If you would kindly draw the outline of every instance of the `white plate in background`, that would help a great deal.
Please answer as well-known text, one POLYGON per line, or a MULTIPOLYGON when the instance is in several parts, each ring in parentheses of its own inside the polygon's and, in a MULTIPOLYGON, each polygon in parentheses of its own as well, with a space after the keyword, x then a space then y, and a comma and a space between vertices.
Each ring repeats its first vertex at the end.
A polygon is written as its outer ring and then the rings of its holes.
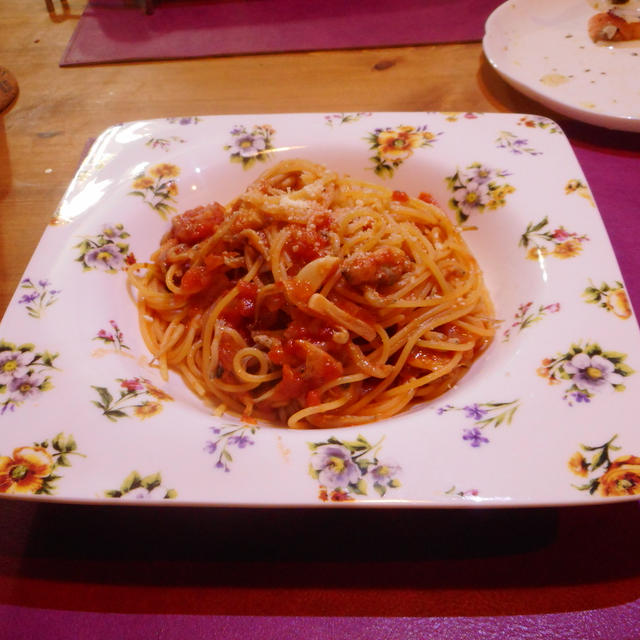
POLYGON ((584 122, 613 129, 635 132, 640 132, 640 41, 617 43, 592 43, 587 31, 587 22, 596 11, 588 0, 508 0, 494 11, 486 22, 483 46, 486 57, 498 73, 511 85, 529 97, 562 114, 584 122))

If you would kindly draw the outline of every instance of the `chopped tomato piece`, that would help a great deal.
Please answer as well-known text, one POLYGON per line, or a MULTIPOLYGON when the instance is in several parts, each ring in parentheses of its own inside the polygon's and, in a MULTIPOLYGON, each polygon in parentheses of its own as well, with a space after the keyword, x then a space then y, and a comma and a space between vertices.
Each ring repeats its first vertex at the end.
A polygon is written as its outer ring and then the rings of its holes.
POLYGON ((221 367, 227 371, 233 371, 233 359, 238 349, 238 344, 226 333, 224 333, 221 338, 218 351, 218 361, 221 367))
POLYGON ((199 265, 190 267, 184 274, 181 281, 181 290, 186 294, 193 294, 201 291, 211 284, 213 276, 206 268, 205 266, 199 265))
POLYGON ((289 278, 283 282, 285 295, 294 304, 306 304, 311 296, 314 292, 310 283, 304 280, 301 280, 297 278, 289 278))
POLYGON ((275 394, 278 399, 304 398, 308 405, 309 397, 316 405, 319 401, 319 395, 311 392, 324 384, 339 377, 343 371, 342 364, 332 356, 319 347, 304 340, 286 340, 282 345, 272 348, 269 353, 269 358, 276 364, 282 363, 282 378, 276 387, 275 394))
POLYGON ((224 259, 221 255, 213 254, 209 254, 205 256, 204 261, 206 267, 208 271, 212 271, 224 264, 224 259))
POLYGON ((269 350, 268 355, 269 358, 274 364, 282 366, 286 364, 293 367, 299 367, 304 361, 304 353, 301 353, 296 347, 295 341, 291 340, 285 340, 285 341, 274 346, 269 350))
POLYGON ((334 333, 334 329, 326 324, 325 321, 319 318, 307 317, 295 317, 289 324, 284 333, 284 338, 293 340, 298 339, 309 341, 327 350, 335 345, 332 340, 334 333))
POLYGON ((172 223, 172 230, 173 236, 181 242, 192 245, 210 236, 218 225, 223 221, 225 213, 224 207, 215 201, 214 203, 204 206, 199 206, 173 218, 172 223))
POLYGON ((437 202, 431 194, 426 192, 421 192, 417 198, 428 204, 430 204, 438 206, 437 202))
POLYGON ((306 389, 306 384, 299 371, 295 370, 291 366, 284 364, 282 368, 282 377, 280 381, 276 386, 273 395, 279 399, 286 400, 297 398, 304 396, 306 389))
POLYGON ((300 227, 293 230, 289 235, 284 248, 296 265, 298 269, 303 265, 323 255, 328 243, 327 239, 316 229, 305 227, 300 227))
POLYGON ((300 341, 306 352, 306 356, 304 368, 304 378, 307 382, 310 389, 315 388, 337 378, 342 374, 343 370, 342 364, 332 356, 317 346, 305 341, 300 341))
POLYGON ((248 282, 241 280, 237 282, 237 287, 239 291, 239 297, 250 298, 254 301, 256 297, 258 289, 258 285, 253 282, 248 282))
POLYGON ((315 389, 313 389, 306 394, 306 406, 315 406, 321 403, 321 397, 319 391, 315 389))
POLYGON ((272 346, 267 355, 270 361, 275 364, 282 366, 285 362, 285 354, 281 343, 276 345, 272 346))
POLYGON ((398 202, 405 203, 409 201, 409 196, 404 191, 394 190, 392 194, 392 200, 398 202))
POLYGON ((240 332, 244 332, 247 328, 248 323, 247 320, 253 320, 255 316, 256 298, 258 286, 254 283, 248 283, 244 281, 239 281, 236 285, 238 289, 238 294, 225 309, 221 312, 220 317, 226 322, 240 332))

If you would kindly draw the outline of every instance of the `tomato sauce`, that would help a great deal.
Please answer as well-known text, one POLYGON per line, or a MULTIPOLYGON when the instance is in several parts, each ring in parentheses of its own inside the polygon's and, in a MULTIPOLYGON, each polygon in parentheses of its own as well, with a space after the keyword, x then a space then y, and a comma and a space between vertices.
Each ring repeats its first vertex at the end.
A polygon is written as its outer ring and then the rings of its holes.
POLYGON ((296 272, 303 266, 321 256, 325 253, 328 245, 328 241, 324 234, 316 227, 296 227, 290 233, 285 244, 284 249, 293 261, 296 272))
POLYGON ((269 351, 269 357, 274 364, 282 365, 282 378, 275 388, 274 397, 280 400, 287 400, 305 397, 312 400, 313 404, 319 403, 320 399, 319 393, 311 393, 326 383, 339 377, 343 371, 342 364, 332 356, 319 347, 305 340, 299 339, 288 339, 269 351))
POLYGON ((248 326, 254 321, 258 287, 256 283, 239 280, 236 285, 238 289, 238 293, 234 299, 227 305, 220 315, 220 318, 242 334, 247 336, 248 326))
POLYGON ((216 227, 223 221, 225 214, 224 208, 220 203, 215 202, 204 206, 199 206, 173 218, 172 223, 172 235, 180 242, 192 245, 212 235, 216 227))

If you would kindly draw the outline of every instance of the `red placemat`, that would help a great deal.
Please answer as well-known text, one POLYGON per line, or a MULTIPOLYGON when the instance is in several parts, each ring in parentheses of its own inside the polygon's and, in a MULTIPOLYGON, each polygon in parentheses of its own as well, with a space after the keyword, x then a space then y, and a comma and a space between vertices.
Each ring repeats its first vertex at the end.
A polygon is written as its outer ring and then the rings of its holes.
POLYGON ((430 43, 476 41, 482 38, 485 20, 501 0, 325 0, 318 2, 289 0, 159 0, 153 14, 147 16, 141 8, 121 0, 94 0, 89 2, 60 61, 60 66, 123 61, 188 58, 227 55, 408 45, 430 43))

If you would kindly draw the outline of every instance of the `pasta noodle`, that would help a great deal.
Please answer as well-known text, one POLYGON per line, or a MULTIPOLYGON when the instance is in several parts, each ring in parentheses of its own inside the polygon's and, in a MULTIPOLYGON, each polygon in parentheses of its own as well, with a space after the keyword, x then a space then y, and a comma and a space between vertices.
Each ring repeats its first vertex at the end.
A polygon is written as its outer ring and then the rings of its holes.
POLYGON ((332 428, 370 422, 391 416, 416 403, 433 399, 454 386, 492 339, 494 326, 492 306, 478 265, 456 228, 426 193, 415 199, 402 192, 340 176, 325 167, 301 159, 283 161, 262 174, 245 192, 225 206, 218 203, 200 206, 175 217, 149 262, 131 264, 127 278, 136 295, 141 333, 164 377, 175 369, 194 392, 220 411, 236 412, 248 420, 260 419, 294 428, 332 428))

